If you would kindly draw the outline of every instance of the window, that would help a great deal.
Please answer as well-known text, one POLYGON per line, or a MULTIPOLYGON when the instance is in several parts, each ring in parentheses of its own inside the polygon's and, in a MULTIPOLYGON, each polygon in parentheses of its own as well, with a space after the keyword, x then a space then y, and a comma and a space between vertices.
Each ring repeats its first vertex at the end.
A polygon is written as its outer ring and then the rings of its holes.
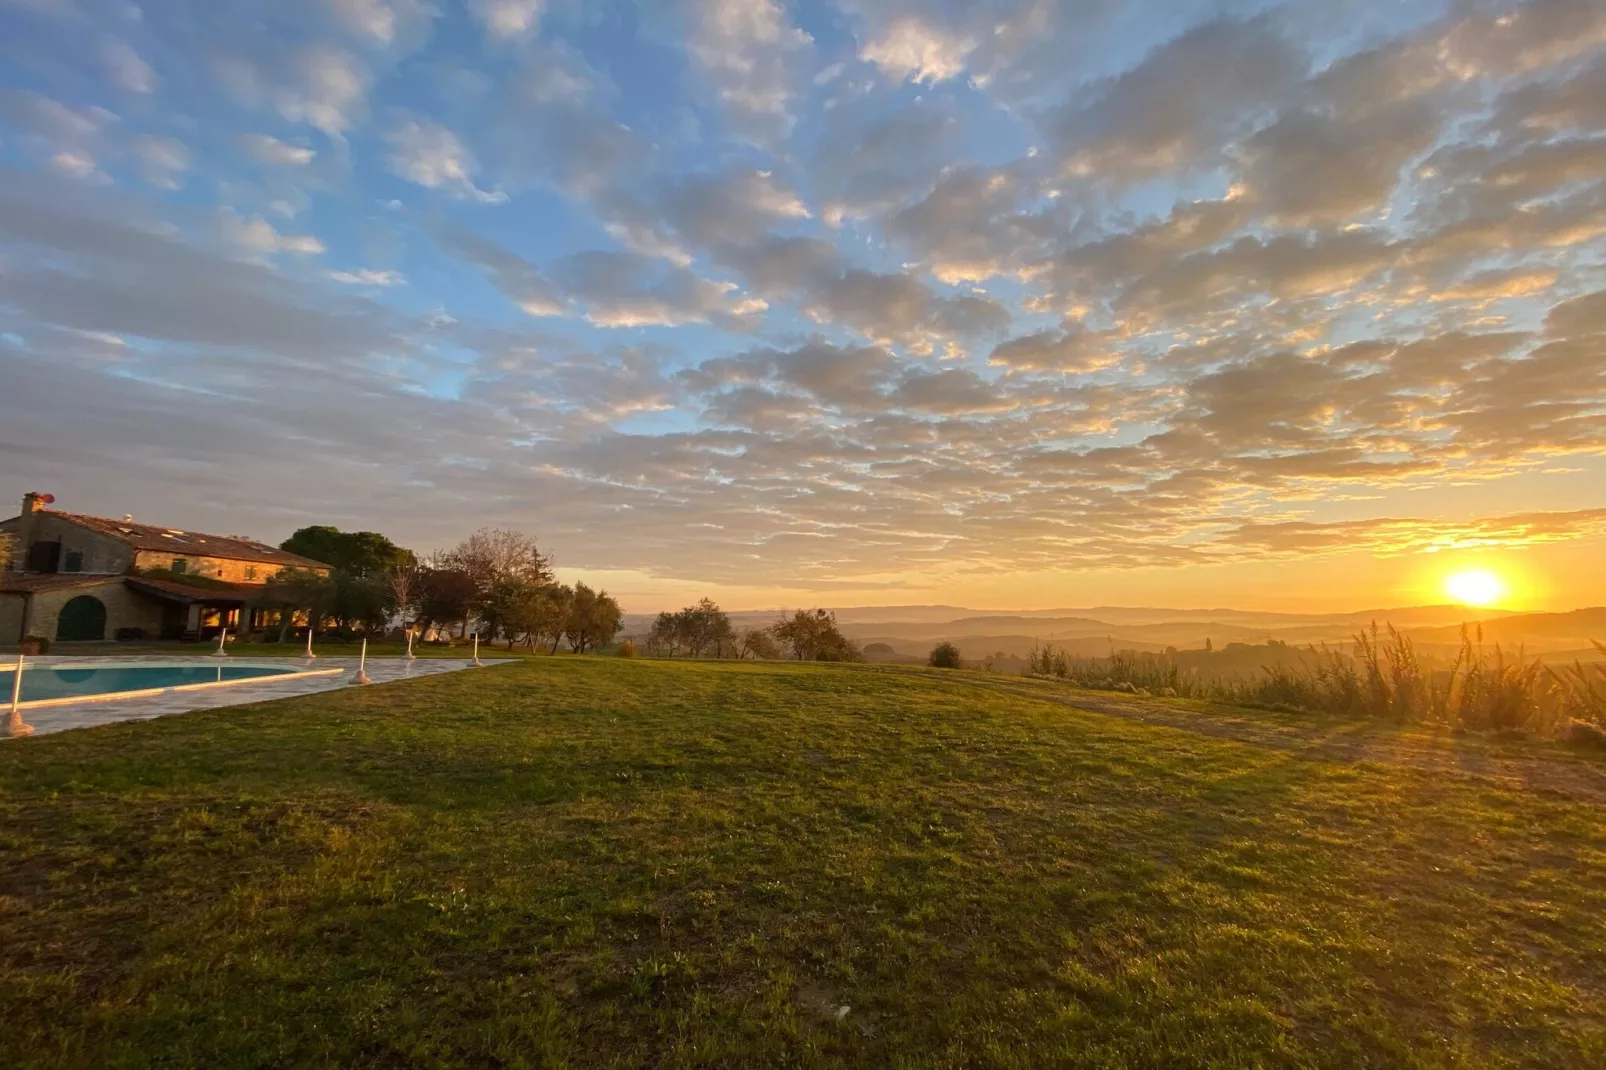
POLYGON ((70 573, 77 573, 83 571, 83 553, 80 551, 70 551, 65 554, 63 571, 70 573))
POLYGON ((36 541, 27 547, 26 562, 26 572, 55 573, 58 569, 62 547, 59 541, 36 541))
POLYGON ((187 573, 188 564, 187 560, 183 558, 174 558, 170 565, 170 571, 175 574, 181 575, 187 573))
POLYGON ((246 566, 244 570, 244 579, 247 581, 253 581, 257 579, 258 570, 256 566, 246 566))

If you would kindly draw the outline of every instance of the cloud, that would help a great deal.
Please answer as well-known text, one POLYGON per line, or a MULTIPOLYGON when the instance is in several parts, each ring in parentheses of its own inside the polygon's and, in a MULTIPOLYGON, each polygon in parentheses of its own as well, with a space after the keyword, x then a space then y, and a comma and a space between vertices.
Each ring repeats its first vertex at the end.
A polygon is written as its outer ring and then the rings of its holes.
POLYGON ((294 57, 291 73, 293 80, 278 87, 273 93, 276 108, 281 116, 288 121, 305 123, 333 138, 337 138, 353 126, 365 107, 371 75, 365 64, 353 54, 332 46, 317 44, 304 46, 294 57))
POLYGON ((1444 14, 1297 5, 1252 18, 1203 0, 1147 9, 1034 0, 847 0, 830 12, 765 0, 650 5, 643 40, 622 43, 610 8, 366 0, 220 1, 207 5, 147 4, 137 24, 25 19, 44 59, 60 34, 88 33, 47 84, 25 69, 0 96, 0 135, 13 170, 0 172, 0 440, 65 499, 138 493, 141 510, 284 533, 313 519, 383 529, 422 548, 458 536, 464 520, 532 527, 572 567, 634 567, 700 582, 811 587, 1109 568, 1166 568, 1356 550, 1384 553, 1602 536, 1590 475, 1606 457, 1606 322, 1599 267, 1606 234, 1599 6, 1565 0, 1448 6, 1444 14), (1497 479, 1578 468, 1568 513, 1512 513, 1497 479), (100 47, 112 31, 162 67, 147 94, 109 80, 100 47), (186 111, 174 102, 210 74, 227 91, 186 111), (400 205, 395 178, 436 194, 400 205), (194 444, 237 478, 211 481, 194 444), (83 434, 40 450, 66 418, 83 434), (294 476, 318 455, 316 485, 294 476))
POLYGON ((922 355, 962 353, 965 341, 1001 333, 1010 323, 1009 311, 988 297, 966 295, 951 297, 939 295, 920 280, 906 273, 880 273, 854 268, 813 285, 802 300, 803 311, 818 323, 832 323, 850 328, 874 342, 907 346, 911 351, 922 355))
POLYGON ((282 234, 260 216, 246 218, 226 209, 220 215, 220 229, 225 238, 247 251, 264 254, 289 253, 301 256, 320 255, 324 250, 324 246, 315 236, 282 234))
POLYGON ((399 272, 389 270, 358 269, 354 271, 330 271, 326 273, 328 277, 337 282, 349 285, 388 287, 406 285, 406 280, 399 272))
POLYGON ((787 132, 793 123, 790 109, 800 77, 799 66, 812 47, 812 37, 791 23, 785 8, 776 0, 702 0, 689 6, 685 43, 690 54, 715 89, 734 129, 744 137, 763 139, 787 132))
POLYGON ((1501 547, 1515 547, 1606 534, 1606 509, 1503 514, 1466 522, 1445 521, 1422 518, 1379 518, 1326 524, 1297 521, 1240 525, 1217 540, 1222 545, 1280 555, 1303 555, 1363 551, 1379 555, 1395 555, 1501 547))
POLYGON ((1560 303, 1550 309, 1545 321, 1547 333, 1560 337, 1573 337, 1597 334, 1606 334, 1606 289, 1560 303))
POLYGON ((492 241, 464 227, 442 224, 433 228, 433 237, 450 253, 484 270, 491 284, 525 314, 535 317, 555 317, 567 314, 567 303, 554 284, 529 262, 492 241))
POLYGON ((1069 105, 1046 113, 1039 121, 1065 174, 1090 181, 1122 185, 1210 164, 1218 160, 1223 142, 1256 117, 1275 106, 1302 74, 1306 63, 1299 50, 1285 39, 1272 19, 1265 17, 1249 22, 1222 20, 1202 25, 1153 50, 1139 65, 1119 75, 1102 79, 1079 91, 1069 105))
POLYGON ((456 197, 470 199, 486 204, 501 204, 507 201, 507 195, 499 190, 483 191, 473 181, 480 167, 474 156, 450 130, 426 120, 407 119, 391 129, 385 137, 390 148, 389 163, 395 174, 426 188, 443 190, 456 197))
POLYGON ((1110 334, 1087 330, 1072 322, 1057 330, 1046 330, 1014 338, 1000 344, 993 349, 989 359, 991 364, 1022 372, 1041 371, 1083 374, 1111 366, 1119 361, 1120 338, 1110 334))
POLYGON ((688 240, 700 246, 740 246, 756 240, 776 225, 808 219, 812 213, 796 193, 782 186, 771 172, 743 169, 716 176, 700 177, 676 184, 665 193, 663 200, 665 217, 688 240))
POLYGON ((962 125, 955 111, 941 102, 923 101, 887 114, 859 107, 834 108, 827 116, 825 128, 816 145, 810 163, 810 176, 824 203, 823 217, 830 226, 838 226, 846 219, 875 217, 905 204, 927 190, 962 141, 962 125))
POLYGON ((435 7, 420 0, 325 0, 338 21, 350 32, 374 44, 387 47, 394 45, 402 38, 427 34, 429 25, 440 13, 435 7))
POLYGON ((740 331, 756 324, 767 306, 763 300, 740 295, 736 284, 705 279, 690 270, 637 254, 594 251, 564 257, 552 267, 553 278, 570 299, 584 307, 585 318, 599 327, 675 326, 712 321, 740 331))
POLYGON ((963 74, 966 58, 976 47, 975 40, 954 35, 912 16, 906 15, 894 19, 861 47, 860 58, 877 66, 897 83, 907 79, 931 85, 963 74))
POLYGON ((99 183, 109 183, 110 179, 100 169, 94 157, 85 152, 68 150, 54 154, 50 160, 50 165, 57 171, 78 180, 99 183))
POLYGON ((126 42, 111 40, 101 48, 101 58, 108 76, 114 84, 130 92, 141 94, 150 94, 155 90, 158 80, 155 70, 126 42))
POLYGON ((1355 288, 1390 265, 1395 251, 1376 235, 1354 231, 1314 238, 1282 235, 1267 240, 1245 235, 1219 249, 1192 253, 1164 264, 1133 282, 1116 302, 1116 310, 1136 327, 1148 327, 1161 320, 1174 320, 1236 306, 1238 302, 1255 297, 1288 300, 1322 297, 1355 288))
POLYGON ((936 278, 948 284, 985 280, 996 275, 1021 272, 1055 247, 1051 236, 1069 229, 1067 209, 1050 203, 1039 208, 1031 179, 1018 168, 986 168, 956 165, 945 170, 934 188, 920 201, 893 215, 885 224, 886 233, 913 251, 936 278))
POLYGON ((546 0, 467 0, 469 10, 481 24, 489 36, 496 38, 511 38, 525 36, 535 30, 546 7, 546 0))
POLYGON ((310 163, 318 156, 315 150, 306 146, 287 143, 265 134, 241 134, 238 139, 240 145, 247 155, 257 162, 273 166, 300 167, 310 163))
POLYGON ((132 148, 138 160, 141 174, 146 182, 159 188, 175 190, 181 187, 183 174, 191 167, 191 157, 188 148, 181 142, 175 139, 141 135, 132 141, 132 148))
POLYGON ((118 116, 106 109, 98 106, 75 108, 35 92, 4 89, 0 91, 0 118, 31 136, 36 137, 55 145, 80 146, 90 144, 119 122, 118 116))
POLYGON ((1336 223, 1384 211, 1406 165, 1434 145, 1439 132, 1439 114, 1431 107, 1415 101, 1356 119, 1344 120, 1329 112, 1306 109, 1290 110, 1246 140, 1241 154, 1248 191, 1269 219, 1283 225, 1301 227, 1336 223))

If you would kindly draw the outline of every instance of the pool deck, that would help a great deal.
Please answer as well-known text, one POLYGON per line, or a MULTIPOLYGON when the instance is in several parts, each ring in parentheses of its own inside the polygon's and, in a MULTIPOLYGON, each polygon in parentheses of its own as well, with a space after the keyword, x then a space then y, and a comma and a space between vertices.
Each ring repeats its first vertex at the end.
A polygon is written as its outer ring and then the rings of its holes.
MULTIPOLYGON (((264 702, 353 687, 359 659, 346 657, 320 657, 310 661, 300 658, 240 658, 223 659, 225 665, 287 667, 321 674, 243 682, 129 698, 100 698, 22 710, 25 721, 35 727, 35 736, 126 721, 145 720, 200 710, 264 702)), ((412 661, 395 658, 368 658, 365 669, 374 686, 475 668, 472 659, 422 658, 412 661)), ((32 668, 87 668, 136 665, 217 665, 217 660, 202 656, 94 657, 40 656, 25 659, 25 672, 32 668)), ((5 742, 3 719, 10 695, 0 696, 0 742, 5 742)), ((516 659, 484 659, 483 668, 513 663, 516 659)), ((14 667, 15 657, 0 658, 0 670, 14 667)))

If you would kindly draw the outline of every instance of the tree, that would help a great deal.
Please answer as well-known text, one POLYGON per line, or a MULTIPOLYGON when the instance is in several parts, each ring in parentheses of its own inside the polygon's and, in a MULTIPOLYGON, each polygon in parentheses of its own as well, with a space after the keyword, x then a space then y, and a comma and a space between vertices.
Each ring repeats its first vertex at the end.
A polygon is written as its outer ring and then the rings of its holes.
POLYGON ((956 669, 961 667, 961 653, 958 647, 949 641, 943 641, 933 648, 929 656, 928 663, 931 667, 941 668, 956 669))
POLYGON ((819 607, 813 611, 797 610, 790 616, 783 615, 771 629, 776 640, 798 660, 857 661, 861 659, 860 653, 839 630, 834 613, 819 607))
POLYGON ((735 634, 729 618, 711 599, 703 598, 697 604, 687 607, 676 613, 662 612, 657 616, 647 640, 655 649, 666 651, 671 658, 683 646, 692 657, 708 655, 718 656, 735 648, 735 634))
POLYGON ((538 586, 512 576, 495 580, 488 591, 481 595, 477 607, 481 636, 488 641, 494 641, 500 631, 507 640, 510 650, 517 635, 527 634, 526 618, 530 615, 530 605, 536 597, 538 586))
POLYGON ((705 597, 696 604, 682 611, 688 647, 692 656, 702 656, 706 653, 718 654, 722 646, 735 637, 730 619, 712 600, 705 597))
POLYGON ((415 566, 418 562, 413 552, 396 545, 383 535, 375 532, 342 532, 333 526, 317 525, 299 529, 280 545, 280 549, 326 564, 339 571, 362 577, 385 574, 404 566, 415 566))
POLYGON ((748 627, 741 630, 735 637, 735 649, 737 658, 772 659, 780 658, 782 652, 778 643, 769 629, 748 627))
POLYGON ((568 622, 569 611, 574 595, 573 589, 566 586, 550 584, 538 589, 538 596, 529 606, 530 616, 527 621, 527 641, 532 651, 536 643, 549 644, 549 653, 555 654, 568 622))
POLYGON ((683 640, 681 614, 664 611, 658 614, 648 634, 647 643, 654 653, 662 652, 671 658, 675 656, 683 640))
POLYGON ((464 571, 436 561, 420 570, 416 579, 417 590, 416 603, 419 631, 427 631, 433 624, 449 624, 466 620, 473 610, 478 592, 470 576, 464 571))
POLYGON ((616 600, 603 591, 595 591, 585 584, 577 583, 574 587, 563 634, 568 638, 573 652, 584 653, 612 641, 622 625, 622 612, 616 600))
POLYGON ((338 570, 330 577, 333 589, 328 611, 342 630, 357 624, 366 633, 382 631, 395 611, 395 598, 388 575, 382 572, 360 575, 338 570))
POLYGON ((420 566, 415 563, 398 565, 390 570, 388 578, 394 610, 405 618, 416 608, 419 585, 420 566))
POLYGON ((447 564, 468 574, 480 591, 487 592, 493 584, 503 580, 519 580, 535 586, 550 584, 554 578, 549 559, 541 553, 533 536, 511 530, 486 528, 475 532, 442 556, 447 564))
POLYGON ((295 613, 303 612, 307 615, 308 627, 316 632, 319 623, 328 613, 335 597, 335 585, 332 579, 311 569, 285 568, 276 573, 264 584, 261 599, 262 604, 277 608, 280 613, 279 642, 286 641, 295 613))

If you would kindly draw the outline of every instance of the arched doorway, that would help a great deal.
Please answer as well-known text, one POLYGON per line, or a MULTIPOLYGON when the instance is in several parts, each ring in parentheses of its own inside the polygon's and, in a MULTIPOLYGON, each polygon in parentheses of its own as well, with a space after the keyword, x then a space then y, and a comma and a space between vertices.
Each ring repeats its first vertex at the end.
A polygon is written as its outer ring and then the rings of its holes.
POLYGON ((61 641, 98 641, 104 639, 107 614, 106 606, 94 596, 82 595, 72 599, 63 606, 58 619, 56 640, 61 641))

